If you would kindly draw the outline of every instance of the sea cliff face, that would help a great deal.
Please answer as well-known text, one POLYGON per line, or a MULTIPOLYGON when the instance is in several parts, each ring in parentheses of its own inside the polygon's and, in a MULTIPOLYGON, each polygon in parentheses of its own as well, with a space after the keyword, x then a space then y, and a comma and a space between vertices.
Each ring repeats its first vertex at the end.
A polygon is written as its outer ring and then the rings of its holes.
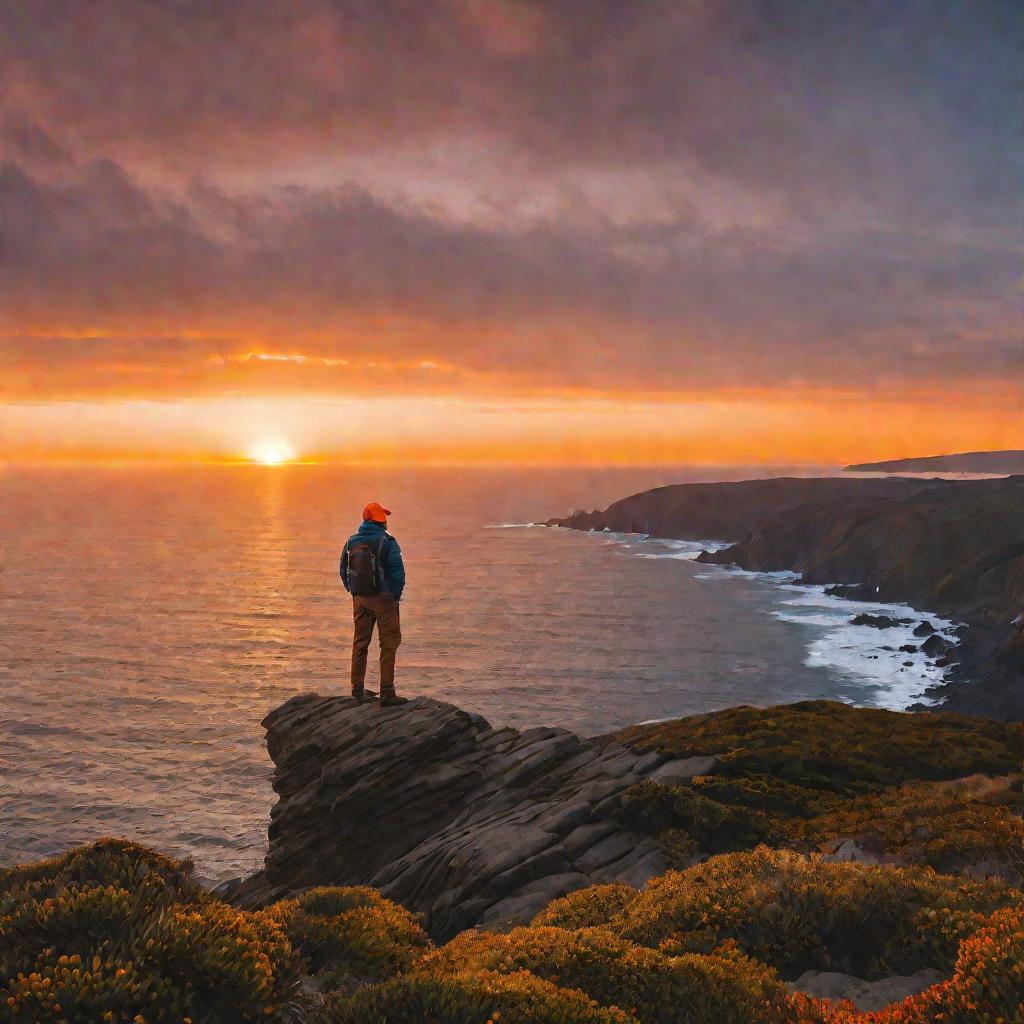
POLYGON ((760 571, 790 570, 800 573, 805 583, 838 584, 836 592, 849 597, 911 604, 967 623, 965 642, 948 655, 953 668, 939 695, 949 709, 1015 719, 1024 718, 1024 681, 1020 653, 1024 635, 1024 475, 1002 479, 971 481, 884 479, 782 479, 660 488, 622 500, 602 512, 582 513, 550 523, 577 529, 640 532, 659 537, 733 540, 731 547, 702 554, 699 560, 760 571))

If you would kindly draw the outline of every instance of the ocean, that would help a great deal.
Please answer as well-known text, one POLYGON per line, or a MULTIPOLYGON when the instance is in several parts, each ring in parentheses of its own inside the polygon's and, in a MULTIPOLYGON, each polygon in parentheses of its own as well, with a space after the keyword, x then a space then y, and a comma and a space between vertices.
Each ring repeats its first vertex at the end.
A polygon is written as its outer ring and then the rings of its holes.
MULTIPOLYGON (((351 605, 338 580, 338 553, 365 502, 377 499, 393 510, 391 528, 402 544, 409 576, 398 670, 399 693, 441 698, 482 713, 495 724, 564 726, 586 734, 743 703, 763 705, 821 698, 898 708, 913 702, 939 673, 918 657, 893 650, 911 639, 909 627, 886 631, 849 625, 856 611, 894 609, 833 599, 785 574, 755 574, 696 563, 701 544, 544 528, 530 524, 666 483, 776 475, 820 475, 829 468, 451 469, 371 467, 179 466, 0 469, 3 586, 0 661, 0 865, 35 859, 107 834, 128 837, 174 855, 195 857, 200 876, 211 883, 252 870, 261 863, 273 794, 259 720, 295 693, 347 693, 351 605)), ((368 685, 376 687, 373 650, 368 685)))

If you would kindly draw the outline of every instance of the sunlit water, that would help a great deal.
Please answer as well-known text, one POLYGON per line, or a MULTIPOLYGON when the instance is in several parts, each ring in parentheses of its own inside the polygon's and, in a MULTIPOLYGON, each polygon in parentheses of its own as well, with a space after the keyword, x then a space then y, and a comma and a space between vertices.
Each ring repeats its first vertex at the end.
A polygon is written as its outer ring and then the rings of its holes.
POLYGON ((919 659, 881 649, 907 642, 901 633, 849 626, 856 607, 780 576, 761 576, 695 563, 698 545, 522 526, 579 507, 599 507, 637 490, 670 482, 772 475, 772 470, 408 470, 296 466, 6 470, 0 475, 3 551, 0 765, 0 864, 32 859, 105 834, 124 835, 177 855, 193 854, 205 879, 216 880, 249 870, 261 862, 272 793, 259 719, 296 692, 345 693, 351 608, 337 578, 337 553, 367 499, 390 506, 409 570, 398 678, 400 692, 449 699, 504 725, 558 724, 586 733, 743 703, 766 704, 820 697, 899 707, 912 700, 936 673, 919 659))

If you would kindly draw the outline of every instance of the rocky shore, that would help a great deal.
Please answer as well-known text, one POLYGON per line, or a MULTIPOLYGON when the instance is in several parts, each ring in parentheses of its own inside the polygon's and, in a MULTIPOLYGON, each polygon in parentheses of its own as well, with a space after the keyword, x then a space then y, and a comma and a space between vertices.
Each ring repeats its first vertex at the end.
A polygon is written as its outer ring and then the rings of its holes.
POLYGON ((548 523, 575 529, 641 533, 663 538, 732 540, 731 547, 700 555, 701 561, 761 571, 791 570, 800 573, 804 582, 835 585, 834 593, 853 598, 906 603, 964 623, 962 642, 949 652, 939 653, 949 664, 947 678, 935 694, 947 709, 1013 719, 1024 717, 1024 475, 1002 479, 971 481, 830 478, 769 480, 664 487, 626 498, 603 511, 575 514, 548 523))

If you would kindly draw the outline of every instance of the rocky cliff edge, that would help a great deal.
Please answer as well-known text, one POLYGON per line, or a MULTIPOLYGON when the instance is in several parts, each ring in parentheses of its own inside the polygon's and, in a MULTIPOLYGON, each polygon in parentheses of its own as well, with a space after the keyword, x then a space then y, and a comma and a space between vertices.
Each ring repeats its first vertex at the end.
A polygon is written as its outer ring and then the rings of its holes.
POLYGON ((493 728, 483 717, 422 696, 392 710, 343 698, 305 694, 292 699, 264 719, 268 749, 276 767, 272 784, 280 800, 272 811, 265 868, 227 893, 238 906, 255 907, 308 886, 367 884, 425 916, 425 926, 437 940, 474 925, 525 922, 555 898, 589 884, 620 881, 639 887, 669 866, 654 841, 633 832, 616 817, 624 790, 643 779, 674 784, 711 770, 714 757, 675 758, 662 752, 636 752, 606 738, 586 739, 560 728, 493 728))

